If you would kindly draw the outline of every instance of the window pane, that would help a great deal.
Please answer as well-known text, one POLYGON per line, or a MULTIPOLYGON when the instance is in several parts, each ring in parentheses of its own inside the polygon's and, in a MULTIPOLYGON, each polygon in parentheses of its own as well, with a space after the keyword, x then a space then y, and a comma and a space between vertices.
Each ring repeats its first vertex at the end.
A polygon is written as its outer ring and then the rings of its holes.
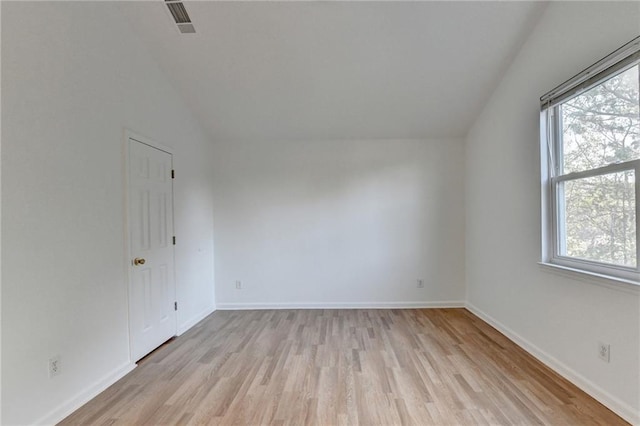
POLYGON ((573 98, 561 105, 562 128, 563 174, 597 168, 606 165, 640 158, 640 111, 639 66, 637 65, 630 69, 573 98))
POLYGON ((636 267, 636 253, 635 184, 635 172, 630 170, 595 177, 566 181, 559 186, 560 216, 560 251, 562 255, 613 264, 636 267))

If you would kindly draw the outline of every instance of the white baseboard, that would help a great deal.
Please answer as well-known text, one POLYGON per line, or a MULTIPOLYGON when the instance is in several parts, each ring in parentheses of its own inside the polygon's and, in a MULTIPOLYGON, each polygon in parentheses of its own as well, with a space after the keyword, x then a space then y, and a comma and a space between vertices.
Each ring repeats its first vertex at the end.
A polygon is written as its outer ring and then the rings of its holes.
POLYGON ((465 301, 436 301, 432 302, 346 302, 324 303, 306 303, 302 302, 298 303, 217 303, 217 309, 222 310, 260 310, 293 309, 404 309, 427 308, 461 308, 465 307, 465 301))
POLYGON ((37 425, 55 425, 102 392, 134 369, 136 364, 127 362, 113 371, 86 388, 86 389, 70 399, 59 407, 55 409, 34 423, 37 425))
POLYGON ((531 355, 540 361, 548 367, 574 384, 579 388, 610 409, 625 420, 634 425, 640 425, 640 414, 632 407, 606 391, 569 367, 527 340, 512 330, 471 304, 467 302, 466 307, 468 310, 499 331, 531 355))
POLYGON ((188 331, 192 327, 212 313, 216 310, 215 306, 207 308, 184 323, 178 326, 177 335, 179 336, 188 331))

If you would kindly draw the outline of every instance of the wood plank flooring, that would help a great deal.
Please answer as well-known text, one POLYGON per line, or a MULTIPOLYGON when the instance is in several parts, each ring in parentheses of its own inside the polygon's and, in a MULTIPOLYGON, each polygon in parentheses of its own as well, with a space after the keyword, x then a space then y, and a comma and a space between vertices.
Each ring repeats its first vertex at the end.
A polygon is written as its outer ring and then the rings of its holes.
POLYGON ((465 309, 417 309, 413 310, 303 310, 217 311, 188 332, 161 347, 139 363, 139 367, 63 421, 63 425, 211 424, 246 425, 358 425, 525 425, 542 424, 565 425, 622 425, 624 421, 592 398, 530 356, 501 334, 465 309))

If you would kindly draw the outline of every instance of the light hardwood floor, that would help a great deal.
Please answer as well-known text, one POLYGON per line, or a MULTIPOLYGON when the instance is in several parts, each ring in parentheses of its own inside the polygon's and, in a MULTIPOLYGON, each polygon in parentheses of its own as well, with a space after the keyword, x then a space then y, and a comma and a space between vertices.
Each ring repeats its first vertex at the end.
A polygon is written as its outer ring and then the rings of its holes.
POLYGON ((61 424, 138 424, 349 425, 457 425, 496 424, 613 425, 626 424, 622 419, 533 358, 501 334, 465 309, 426 309, 422 310, 308 310, 220 311, 214 313, 182 336, 166 344, 141 361, 138 368, 67 418, 61 424))

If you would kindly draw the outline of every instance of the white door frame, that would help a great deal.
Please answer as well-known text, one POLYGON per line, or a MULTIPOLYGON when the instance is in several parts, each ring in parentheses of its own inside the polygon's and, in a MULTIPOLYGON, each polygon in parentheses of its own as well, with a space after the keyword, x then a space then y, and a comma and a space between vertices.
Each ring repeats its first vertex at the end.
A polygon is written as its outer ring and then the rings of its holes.
MULTIPOLYGON (((123 145, 124 207, 124 227, 125 245, 124 250, 125 256, 125 260, 124 264, 126 269, 125 273, 127 285, 126 291, 127 297, 127 311, 126 309, 127 321, 129 360, 132 363, 138 360, 133 360, 131 342, 132 338, 130 310, 131 306, 131 297, 130 293, 132 281, 132 261, 130 227, 130 167, 129 142, 131 139, 159 150, 170 154, 172 158, 172 171, 173 169, 173 163, 174 149, 147 137, 141 135, 127 128, 124 128, 123 145)), ((172 179, 172 199, 171 208, 173 212, 172 217, 172 223, 173 235, 175 235, 175 211, 174 206, 175 192, 174 183, 172 179)), ((177 298, 176 264, 175 245, 172 245, 173 260, 174 264, 173 273, 173 279, 176 297, 177 298)), ((177 313, 176 311, 174 329, 174 336, 177 335, 177 313)))

